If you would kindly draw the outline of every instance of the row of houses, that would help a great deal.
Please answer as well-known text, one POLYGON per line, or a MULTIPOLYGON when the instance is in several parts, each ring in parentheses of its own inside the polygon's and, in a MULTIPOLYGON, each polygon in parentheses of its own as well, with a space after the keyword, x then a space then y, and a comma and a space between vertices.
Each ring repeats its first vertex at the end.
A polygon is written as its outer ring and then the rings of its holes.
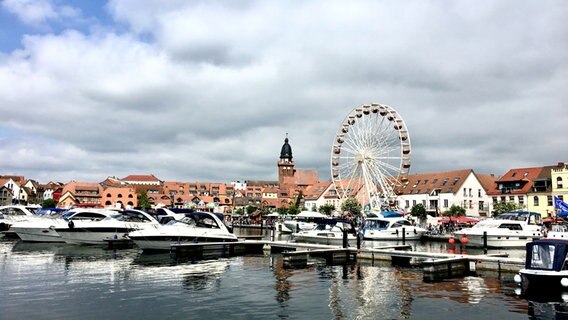
MULTIPOLYGON (((288 206, 296 200, 300 200, 299 205, 311 210, 315 210, 323 205, 332 205, 339 209, 341 201, 331 181, 321 182, 311 178, 312 182, 298 185, 293 178, 282 185, 281 181, 238 181, 230 183, 198 182, 179 182, 163 181, 152 174, 146 175, 130 175, 123 178, 110 177, 99 183, 72 181, 67 183, 53 182, 42 184, 22 176, 0 176, 0 204, 26 203, 24 204, 40 203, 46 199, 54 199, 59 207, 87 206, 98 207, 137 207, 141 192, 145 192, 152 206, 195 207, 201 209, 227 213, 249 205, 268 210, 288 206)), ((557 196, 561 200, 568 198, 568 167, 564 162, 551 166, 511 169, 501 176, 477 173, 470 169, 440 172, 411 174, 408 181, 397 190, 396 206, 403 211, 409 211, 417 204, 422 204, 430 214, 436 215, 448 210, 453 204, 464 208, 468 216, 490 216, 494 205, 498 202, 514 202, 529 211, 539 212, 546 216, 553 215, 555 211, 553 197, 557 196)))

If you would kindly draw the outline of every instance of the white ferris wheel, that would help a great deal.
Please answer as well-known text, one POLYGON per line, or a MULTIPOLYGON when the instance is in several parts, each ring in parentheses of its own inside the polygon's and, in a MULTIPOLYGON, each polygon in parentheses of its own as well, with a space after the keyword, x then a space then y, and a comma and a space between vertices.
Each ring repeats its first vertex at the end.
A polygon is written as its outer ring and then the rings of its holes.
POLYGON ((411 146, 409 133, 403 118, 390 106, 373 103, 358 107, 352 110, 342 123, 336 135, 331 152, 331 170, 332 180, 339 196, 342 201, 348 197, 355 197, 368 211, 378 211, 395 207, 396 190, 408 181, 408 175, 410 167, 410 160, 411 146))

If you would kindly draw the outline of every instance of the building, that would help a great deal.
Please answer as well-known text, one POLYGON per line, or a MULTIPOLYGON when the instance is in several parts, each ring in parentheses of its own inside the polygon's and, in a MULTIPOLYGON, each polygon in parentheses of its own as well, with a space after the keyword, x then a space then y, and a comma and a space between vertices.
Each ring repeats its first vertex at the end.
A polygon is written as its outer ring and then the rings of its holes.
POLYGON ((408 176, 408 181, 404 184, 400 190, 396 190, 398 195, 397 200, 399 209, 409 212, 416 204, 421 204, 425 207, 428 214, 435 216, 449 210, 452 205, 458 206, 464 208, 467 216, 488 216, 491 211, 490 207, 491 199, 486 192, 493 184, 495 177, 491 175, 478 175, 471 169, 453 171, 413 174, 408 176))

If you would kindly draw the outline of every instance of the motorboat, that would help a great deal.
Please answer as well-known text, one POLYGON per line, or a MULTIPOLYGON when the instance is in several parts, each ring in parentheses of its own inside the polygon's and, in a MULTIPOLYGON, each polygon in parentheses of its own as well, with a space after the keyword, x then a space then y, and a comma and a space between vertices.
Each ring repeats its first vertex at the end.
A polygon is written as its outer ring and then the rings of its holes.
POLYGON ((98 221, 111 216, 117 212, 105 209, 85 208, 75 208, 70 210, 50 209, 40 209, 36 217, 23 221, 19 221, 12 224, 10 230, 16 233, 22 241, 31 242, 65 242, 55 228, 68 228, 69 221, 98 221))
POLYGON ((455 238, 467 246, 474 247, 501 248, 522 248, 529 242, 543 237, 541 214, 536 212, 519 211, 504 213, 495 218, 483 220, 479 222, 470 228, 465 228, 455 232, 455 238))
POLYGON ((7 205, 5 206, 0 206, 0 231, 3 235, 8 236, 17 236, 14 232, 10 230, 11 225, 15 222, 20 221, 25 221, 35 216, 35 213, 40 206, 32 205, 28 206, 24 205, 7 205))
POLYGON ((127 235, 138 247, 145 251, 170 251, 172 244, 179 243, 223 242, 234 242, 238 240, 236 235, 230 232, 222 220, 222 215, 209 212, 194 211, 186 214, 181 220, 173 220, 164 225, 155 226, 141 230, 131 232, 127 235))
POLYGON ((550 230, 546 231, 545 236, 547 238, 561 238, 568 239, 568 224, 564 223, 555 223, 557 224, 553 224, 550 226, 550 230))
POLYGON ((328 219, 322 221, 310 230, 304 230, 292 234, 292 238, 297 242, 317 244, 340 246, 344 243, 344 236, 345 234, 349 245, 356 245, 357 237, 356 231, 349 222, 341 220, 332 219, 328 219))
POLYGON ((105 244, 109 241, 114 240, 129 240, 128 235, 130 232, 160 225, 158 221, 146 212, 140 210, 128 209, 119 212, 115 212, 111 215, 99 221, 79 220, 70 220, 66 227, 56 227, 55 230, 66 243, 75 244, 105 244))
POLYGON ((525 265, 514 278, 515 282, 521 287, 521 294, 540 293, 550 294, 568 291, 568 261, 567 257, 568 251, 568 239, 547 239, 534 240, 526 245, 526 252, 525 265))
POLYGON ((291 218, 286 219, 282 222, 278 222, 277 225, 276 230, 282 233, 291 233, 311 230, 315 228, 321 220, 329 219, 329 217, 323 214, 318 212, 308 211, 302 211, 295 216, 291 218))
POLYGON ((400 217, 371 217, 366 219, 362 229, 363 239, 372 240, 419 240, 426 234, 427 230, 424 228, 414 225, 407 219, 400 217))

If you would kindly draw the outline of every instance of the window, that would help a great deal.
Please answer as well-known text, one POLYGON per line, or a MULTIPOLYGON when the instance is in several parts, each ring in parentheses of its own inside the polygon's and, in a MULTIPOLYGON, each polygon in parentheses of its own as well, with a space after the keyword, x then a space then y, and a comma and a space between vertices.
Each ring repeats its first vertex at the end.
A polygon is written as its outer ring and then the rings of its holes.
POLYGON ((452 185, 456 185, 459 180, 459 178, 454 178, 453 182, 452 180, 452 185))
POLYGON ((468 191, 469 191, 469 197, 473 197, 472 193, 472 189, 470 187, 468 191))
POLYGON ((539 206, 539 200, 538 196, 534 196, 533 198, 533 202, 534 206, 539 206))
POLYGON ((432 184, 433 184, 437 183, 438 179, 437 178, 432 180, 432 184))
POLYGON ((513 196, 509 196, 509 200, 510 202, 514 202, 514 198, 516 197, 513 196))
POLYGON ((518 196, 518 201, 519 205, 524 205, 524 196, 518 196))
POLYGON ((481 189, 478 189, 478 197, 481 198, 482 196, 481 189))
POLYGON ((493 203, 494 204, 498 203, 497 202, 497 197, 492 197, 493 203))
POLYGON ((108 197, 111 197, 111 194, 109 193, 108 192, 106 196, 108 197))
POLYGON ((407 208, 411 207, 410 206, 409 203, 409 200, 405 200, 406 209, 407 208))
POLYGON ((463 195, 464 197, 467 196, 467 189, 465 188, 463 188, 463 195))
POLYGON ((533 245, 531 252, 530 263, 530 267, 533 268, 548 269, 552 269, 553 265, 555 249, 555 245, 546 245, 533 245))
POLYGON ((428 183, 428 179, 425 179, 423 182, 423 184, 427 184, 428 183))
POLYGON ((562 177, 557 177, 556 181, 557 183, 557 187, 558 189, 562 189, 563 187, 563 181, 562 177))
POLYGON ((547 198, 547 204, 548 206, 552 206, 553 204, 553 197, 550 195, 548 195, 547 198))
POLYGON ((117 197, 120 198, 122 198, 122 194, 119 193, 117 197))
POLYGON ((448 178, 447 178, 443 180, 442 185, 443 186, 445 186, 447 184, 448 180, 448 178))
POLYGON ((416 204, 416 200, 413 200, 413 206, 417 205, 416 204))
POLYGON ((449 203, 448 199, 444 199, 443 204, 444 202, 444 208, 448 208, 449 206, 449 205, 448 201, 449 203))

